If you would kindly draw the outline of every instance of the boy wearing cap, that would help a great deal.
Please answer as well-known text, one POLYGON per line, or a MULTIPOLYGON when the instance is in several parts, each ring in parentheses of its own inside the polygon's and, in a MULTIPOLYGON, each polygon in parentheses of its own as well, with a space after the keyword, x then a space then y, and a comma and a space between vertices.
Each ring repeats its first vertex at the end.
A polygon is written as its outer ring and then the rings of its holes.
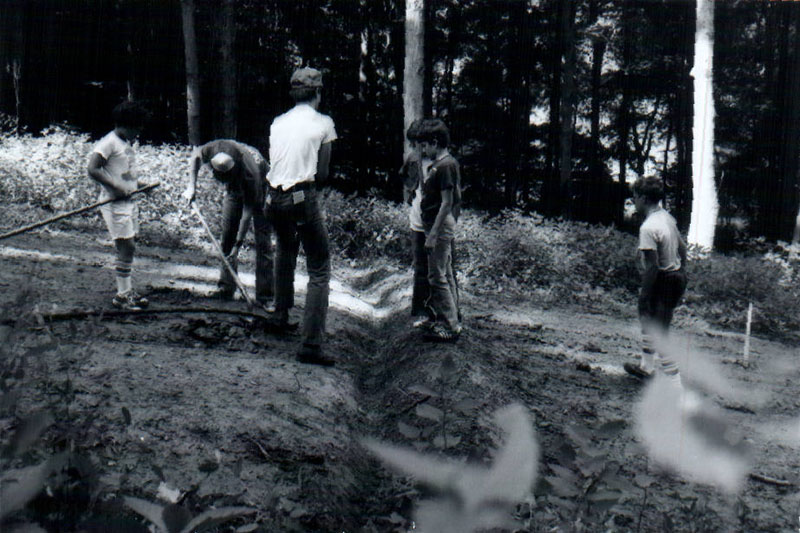
POLYGON ((452 262, 453 241, 461 204, 461 184, 459 162, 447 151, 450 140, 448 127, 439 119, 427 119, 422 122, 418 135, 422 156, 429 158, 432 162, 424 167, 420 209, 422 221, 425 231, 425 247, 427 254, 428 280, 430 288, 430 296, 428 302, 436 319, 425 336, 426 340, 452 342, 458 339, 462 331, 458 308, 459 304, 458 293, 452 262))
POLYGON ((414 327, 422 327, 431 321, 430 314, 425 304, 430 294, 428 279, 427 258, 425 248, 425 230, 421 219, 422 181, 423 167, 432 163, 427 157, 423 159, 419 151, 418 137, 421 120, 416 120, 409 126, 406 136, 410 143, 411 150, 400 169, 400 174, 403 178, 403 190, 404 202, 410 206, 409 213, 409 221, 411 232, 412 265, 414 273, 413 281, 411 315, 415 318, 414 327))
MULTIPOLYGON (((630 374, 641 379, 646 379, 654 374, 656 356, 652 344, 652 334, 665 334, 669 328, 674 310, 684 292, 687 283, 684 268, 687 259, 686 246, 677 228, 676 221, 660 204, 663 194, 663 185, 657 177, 638 178, 633 185, 633 197, 637 212, 645 217, 640 229, 638 251, 642 282, 638 305, 643 337, 643 350, 639 366, 625 362, 624 369, 630 374)), ((677 363, 664 354, 659 354, 662 372, 679 385, 681 382, 677 363)))
POLYGON ((137 293, 132 287, 131 275, 135 249, 134 239, 138 231, 138 210, 136 202, 128 196, 142 185, 136 177, 135 153, 131 144, 141 132, 148 112, 137 102, 125 101, 116 106, 112 112, 115 128, 96 143, 90 156, 87 169, 90 177, 103 186, 98 201, 117 200, 101 206, 100 210, 116 249, 115 272, 117 292, 112 301, 114 307, 127 310, 140 310, 148 306, 148 300, 137 293))
MULTIPOLYGON (((237 256, 252 221, 255 235, 256 267, 256 302, 270 310, 274 294, 271 225, 263 212, 264 182, 267 164, 261 156, 258 162, 250 150, 256 150, 234 140, 218 139, 195 148, 191 156, 189 167, 189 183, 183 196, 189 203, 195 199, 197 177, 201 165, 208 164, 215 178, 225 184, 226 189, 222 209, 222 228, 220 246, 234 269, 237 268, 237 256)), ((230 299, 234 296, 236 285, 230 273, 223 265, 220 271, 218 298, 230 299)))
POLYGON ((290 94, 296 103, 292 109, 274 119, 270 128, 270 168, 267 178, 269 185, 266 200, 266 212, 275 229, 278 247, 275 268, 276 293, 275 306, 281 326, 289 327, 288 312, 294 304, 294 274, 299 246, 302 242, 307 261, 308 281, 302 331, 303 343, 296 358, 303 363, 331 366, 335 361, 322 353, 322 343, 329 300, 330 262, 328 233, 319 203, 317 189, 328 177, 332 142, 337 138, 333 119, 317 111, 321 100, 322 75, 317 69, 301 68, 292 73, 290 94))

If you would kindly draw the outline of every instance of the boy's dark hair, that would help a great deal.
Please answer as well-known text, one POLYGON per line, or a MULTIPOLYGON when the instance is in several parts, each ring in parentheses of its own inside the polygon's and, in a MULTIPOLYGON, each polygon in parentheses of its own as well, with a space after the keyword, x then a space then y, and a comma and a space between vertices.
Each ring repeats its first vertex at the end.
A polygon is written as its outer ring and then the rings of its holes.
POLYGON ((417 119, 412 122, 409 127, 406 133, 406 138, 410 141, 415 142, 419 141, 420 128, 422 123, 422 119, 417 119))
POLYGON ((320 90, 319 88, 315 87, 292 87, 290 90, 290 95, 296 104, 306 103, 312 101, 316 96, 320 90))
POLYGON ((636 180, 633 185, 632 188, 633 193, 644 198, 651 203, 656 203, 663 199, 664 193, 664 187, 662 182, 659 178, 653 177, 643 177, 636 180))
POLYGON ((115 126, 122 127, 138 128, 141 129, 144 125, 147 119, 149 113, 143 105, 135 101, 126 100, 115 106, 112 112, 112 116, 115 126))
POLYGON ((442 148, 446 148, 450 143, 450 139, 449 130, 443 121, 439 119, 434 118, 423 120, 419 128, 418 137, 418 142, 431 142, 442 148))

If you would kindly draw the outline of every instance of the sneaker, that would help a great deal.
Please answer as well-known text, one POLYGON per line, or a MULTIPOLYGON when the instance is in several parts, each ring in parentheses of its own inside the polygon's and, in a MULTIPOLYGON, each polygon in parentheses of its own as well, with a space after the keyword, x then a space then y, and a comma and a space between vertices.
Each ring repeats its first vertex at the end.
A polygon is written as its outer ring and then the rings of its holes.
POLYGON ((412 327, 415 329, 419 329, 428 330, 432 329, 436 322, 427 317, 423 317, 425 318, 418 319, 413 322, 412 327))
POLYGON ((112 303, 113 306, 119 309, 126 310, 142 310, 143 308, 137 300, 133 296, 133 291, 129 291, 123 294, 118 294, 113 298, 112 303))
POLYGON ((326 356, 319 345, 303 344, 296 357, 299 362, 306 364, 311 364, 330 367, 330 366, 334 366, 335 362, 334 360, 326 356))
POLYGON ((648 380, 653 377, 653 372, 649 372, 641 367, 640 365, 627 362, 623 366, 624 370, 630 375, 640 380, 644 381, 648 380))
POLYGON ((270 300, 265 301, 257 301, 256 304, 259 307, 266 313, 270 315, 274 314, 276 311, 275 304, 270 300))
POLYGON ((131 299, 137 302, 138 305, 142 308, 147 308, 149 305, 149 301, 146 297, 142 296, 136 291, 132 289, 129 293, 131 299))
POLYGON ((424 340, 432 342, 453 342, 457 341, 462 331, 462 327, 458 325, 453 328, 451 328, 441 323, 436 323, 429 332, 424 335, 424 340))
POLYGON ((224 301, 228 301, 233 300, 235 291, 227 288, 220 288, 210 294, 210 298, 224 301))
POLYGON ((289 313, 287 310, 281 311, 275 310, 273 306, 273 310, 270 314, 274 316, 273 323, 275 328, 280 332, 289 332, 296 331, 300 325, 296 322, 290 322, 289 317, 289 313))

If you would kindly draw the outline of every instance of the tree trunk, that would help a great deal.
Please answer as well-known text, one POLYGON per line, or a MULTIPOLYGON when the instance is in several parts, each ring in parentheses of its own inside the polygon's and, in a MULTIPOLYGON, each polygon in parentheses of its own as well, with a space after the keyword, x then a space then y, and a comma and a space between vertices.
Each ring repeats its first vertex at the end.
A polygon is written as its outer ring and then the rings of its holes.
MULTIPOLYGON (((600 157, 600 132, 601 78, 603 61, 606 45, 606 37, 601 35, 592 35, 592 85, 591 94, 590 167, 591 175, 593 180, 601 180, 604 173, 602 161, 600 157)), ((592 0, 590 6, 590 18, 593 24, 599 19, 600 11, 599 0, 592 0)))
POLYGON ((679 68, 680 72, 679 83, 672 109, 675 133, 676 154, 674 202, 671 213, 677 220, 679 228, 684 231, 688 228, 691 215, 691 135, 692 103, 693 93, 690 72, 691 67, 690 63, 695 41, 696 11, 693 5, 687 3, 682 5, 679 15, 681 19, 680 49, 677 54, 681 62, 679 68))
POLYGON ((430 117, 433 113, 434 73, 434 58, 431 53, 425 58, 425 52, 431 49, 431 43, 435 21, 433 19, 434 15, 433 2, 422 0, 423 6, 423 22, 422 39, 423 73, 423 81, 422 106, 423 116, 430 117))
MULTIPOLYGON (((408 130, 411 123, 423 117, 423 81, 425 64, 424 51, 424 28, 425 6, 424 0, 406 0, 405 29, 405 56, 403 92, 404 120, 404 132, 408 130)), ((410 145, 407 138, 404 143, 404 157, 410 153, 410 145)))
POLYGON ((633 35, 632 26, 634 17, 630 3, 626 2, 622 8, 622 33, 623 45, 621 74, 622 96, 621 103, 617 119, 619 140, 617 148, 618 164, 619 197, 615 203, 616 220, 618 225, 624 225, 624 205, 627 194, 627 175, 629 151, 628 140, 631 123, 632 92, 629 71, 632 67, 633 59, 633 35))
POLYGON ((800 107, 797 100, 797 92, 800 88, 800 52, 797 32, 800 22, 794 6, 775 5, 771 7, 780 14, 777 36, 778 61, 772 64, 776 74, 771 85, 774 104, 773 114, 766 120, 765 145, 767 172, 759 189, 759 205, 756 229, 758 233, 772 240, 788 240, 793 237, 798 205, 798 158, 797 147, 800 142, 799 124, 800 120, 800 107))
POLYGON ((562 36, 564 40, 563 53, 562 88, 560 116, 560 152, 559 179, 562 202, 562 213, 568 218, 572 218, 573 210, 573 193, 571 183, 572 165, 572 139, 574 130, 573 123, 576 93, 575 88, 575 79, 576 57, 574 31, 575 3, 570 0, 565 0, 562 5, 562 36))
POLYGON ((695 44, 695 58, 692 73, 694 80, 694 113, 692 169, 693 197, 688 242, 704 250, 712 250, 719 206, 714 173, 714 132, 715 110, 713 95, 713 52, 714 6, 713 0, 697 0, 697 14, 695 44))
POLYGON ((0 110, 14 116, 16 123, 16 133, 19 133, 20 121, 22 109, 22 95, 21 88, 23 72, 23 62, 25 39, 25 7, 23 2, 19 0, 6 0, 4 7, 0 12, 0 32, 3 36, 0 40, 0 49, 2 50, 0 68, 0 110))
POLYGON ((510 45, 506 61, 508 66, 508 86, 510 90, 509 121, 509 147, 506 159, 506 175, 504 205, 508 207, 516 206, 521 183, 526 177, 527 148, 529 144, 531 101, 529 83, 531 67, 533 42, 531 17, 528 11, 527 2, 517 2, 510 4, 509 19, 515 23, 514 40, 510 45))
POLYGON ((558 9, 559 16, 553 26, 552 34, 553 36, 551 52, 549 56, 550 83, 549 96, 548 145, 546 155, 546 167, 548 175, 542 192, 541 205, 541 210, 550 215, 557 215, 561 208, 561 200, 559 196, 559 185, 560 181, 558 169, 559 141, 560 137, 559 122, 561 103, 562 84, 561 79, 561 60, 563 47, 562 28, 560 21, 562 10, 557 8, 566 0, 553 0, 554 5, 553 10, 558 9))
POLYGON ((181 0, 182 19, 184 43, 186 78, 187 131, 188 141, 191 145, 197 146, 201 143, 200 92, 200 79, 195 27, 195 7, 194 0, 181 0))
POLYGON ((226 138, 236 138, 237 134, 237 71, 234 50, 236 23, 234 4, 235 0, 222 0, 220 52, 221 92, 222 119, 221 124, 221 135, 226 138))

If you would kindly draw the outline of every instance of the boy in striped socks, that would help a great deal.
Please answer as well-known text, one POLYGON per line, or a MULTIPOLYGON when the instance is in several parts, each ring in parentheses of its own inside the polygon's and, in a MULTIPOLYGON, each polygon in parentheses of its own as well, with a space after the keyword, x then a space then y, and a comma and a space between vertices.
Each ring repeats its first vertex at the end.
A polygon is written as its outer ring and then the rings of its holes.
POLYGON ((98 201, 116 200, 101 207, 101 213, 114 243, 116 251, 115 269, 117 292, 111 303, 115 307, 128 310, 140 310, 146 307, 149 302, 132 288, 131 275, 135 248, 134 239, 138 231, 138 211, 136 202, 128 196, 143 184, 137 181, 135 166, 135 154, 131 144, 142 130, 147 114, 146 110, 137 102, 125 101, 115 107, 112 113, 115 128, 96 143, 90 156, 88 167, 88 175, 103 186, 98 201))
POLYGON ((640 229, 638 251, 642 282, 638 305, 643 337, 643 351, 639 365, 625 363, 624 368, 629 374, 642 379, 650 378, 655 371, 656 356, 660 361, 661 371, 679 385, 681 381, 677 363, 665 354, 656 354, 653 347, 653 336, 667 333, 675 309, 686 288, 685 268, 687 256, 686 246, 677 228, 676 221, 660 204, 664 194, 662 183, 657 177, 639 178, 633 185, 633 197, 637 212, 645 217, 640 229))

